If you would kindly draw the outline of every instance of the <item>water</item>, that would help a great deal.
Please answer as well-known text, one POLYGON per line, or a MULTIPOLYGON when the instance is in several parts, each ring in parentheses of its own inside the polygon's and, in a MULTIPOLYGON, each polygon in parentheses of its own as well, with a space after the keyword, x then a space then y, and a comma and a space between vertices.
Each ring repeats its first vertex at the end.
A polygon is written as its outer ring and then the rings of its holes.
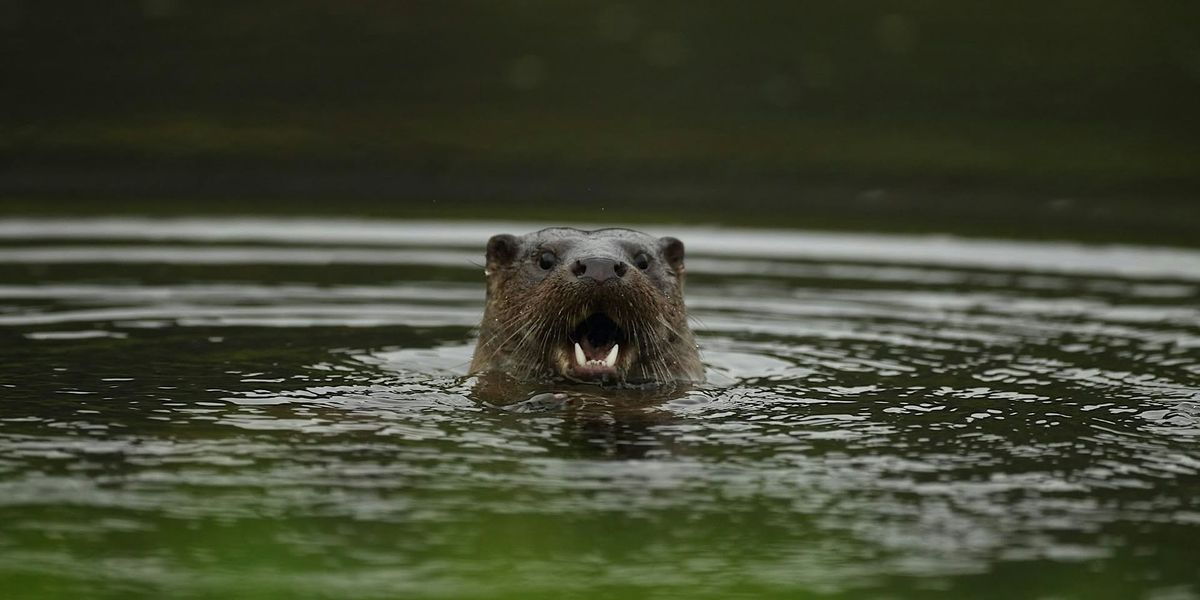
POLYGON ((576 399, 565 407, 520 405, 531 390, 511 389, 512 407, 482 401, 479 380, 464 375, 482 302, 482 244, 491 233, 530 231, 538 224, 221 219, 0 220, 0 584, 6 598, 311 597, 765 597, 1200 598, 1196 547, 1200 523, 1200 252, 1195 250, 803 232, 651 228, 689 243, 688 301, 711 381, 698 388, 635 392, 552 385, 576 399))

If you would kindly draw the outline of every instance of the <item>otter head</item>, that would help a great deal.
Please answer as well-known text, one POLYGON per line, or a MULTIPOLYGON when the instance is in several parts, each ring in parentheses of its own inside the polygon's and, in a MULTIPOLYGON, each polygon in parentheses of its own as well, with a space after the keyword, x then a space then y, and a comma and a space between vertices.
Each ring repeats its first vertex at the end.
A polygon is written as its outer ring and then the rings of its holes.
POLYGON ((580 230, 569 228, 551 228, 521 236, 502 234, 491 237, 487 246, 487 303, 471 371, 502 370, 524 380, 560 377, 580 381, 632 382, 702 381, 703 370, 688 323, 682 293, 684 278, 684 245, 672 237, 657 238, 627 229, 580 230))

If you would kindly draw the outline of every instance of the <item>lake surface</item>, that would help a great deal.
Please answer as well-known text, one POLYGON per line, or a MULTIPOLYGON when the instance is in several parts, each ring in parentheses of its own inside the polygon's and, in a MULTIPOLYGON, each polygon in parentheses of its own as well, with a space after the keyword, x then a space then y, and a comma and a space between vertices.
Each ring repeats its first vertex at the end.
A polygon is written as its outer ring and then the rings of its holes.
POLYGON ((304 219, 0 219, 0 587, 5 598, 83 597, 412 598, 706 597, 1199 598, 1200 578, 1200 250, 881 235, 652 227, 650 233, 678 236, 689 246, 687 298, 710 382, 691 389, 624 391, 587 386, 543 386, 579 399, 565 407, 502 406, 481 400, 465 371, 483 302, 482 248, 489 234, 529 232, 542 224, 305 220, 304 219))

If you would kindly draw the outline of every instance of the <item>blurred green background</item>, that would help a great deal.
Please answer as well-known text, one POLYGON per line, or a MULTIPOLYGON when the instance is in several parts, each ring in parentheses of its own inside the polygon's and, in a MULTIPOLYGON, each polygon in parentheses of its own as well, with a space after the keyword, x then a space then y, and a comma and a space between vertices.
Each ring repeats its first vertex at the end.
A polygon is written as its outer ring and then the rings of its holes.
POLYGON ((569 221, 679 221, 1190 244, 1200 243, 1200 34, 1200 3, 1177 1, 917 1, 705 3, 681 2, 420 1, 0 0, 0 209, 5 213, 256 213, 529 218, 569 221))

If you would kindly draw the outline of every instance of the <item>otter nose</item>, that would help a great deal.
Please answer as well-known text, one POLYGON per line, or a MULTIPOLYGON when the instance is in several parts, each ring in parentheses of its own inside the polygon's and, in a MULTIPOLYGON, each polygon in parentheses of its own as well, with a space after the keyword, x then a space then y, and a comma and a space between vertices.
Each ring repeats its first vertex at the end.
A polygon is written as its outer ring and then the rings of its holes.
POLYGON ((572 273, 580 279, 590 278, 597 283, 602 283, 611 279, 618 279, 624 276, 627 271, 627 264, 609 258, 586 258, 576 260, 571 269, 572 273))

